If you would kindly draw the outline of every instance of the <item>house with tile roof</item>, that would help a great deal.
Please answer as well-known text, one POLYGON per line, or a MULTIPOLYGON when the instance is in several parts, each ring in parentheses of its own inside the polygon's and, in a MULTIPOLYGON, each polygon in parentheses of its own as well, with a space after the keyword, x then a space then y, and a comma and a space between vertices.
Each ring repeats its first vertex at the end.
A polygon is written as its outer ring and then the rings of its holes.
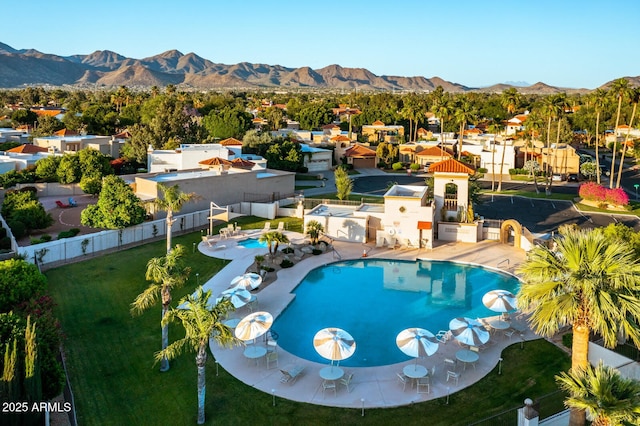
MULTIPOLYGON (((346 160, 346 164, 352 165, 354 169, 365 168, 375 168, 377 165, 377 155, 375 151, 361 144, 352 144, 343 151, 343 156, 346 160)), ((336 156, 338 153, 338 149, 336 149, 336 156)))
POLYGON ((231 161, 239 158, 253 163, 255 169, 266 169, 266 160, 260 156, 253 154, 242 154, 242 146, 236 144, 233 140, 227 139, 225 146, 220 143, 204 144, 181 144, 177 149, 171 150, 158 150, 150 146, 147 151, 147 170, 150 172, 160 172, 190 170, 202 168, 201 162, 209 159, 216 158, 227 161, 231 161))
POLYGON ((111 157, 118 158, 123 144, 123 140, 115 140, 110 136, 84 135, 79 135, 74 132, 66 131, 62 131, 57 135, 37 137, 33 138, 33 144, 42 147, 47 148, 50 152, 57 153, 74 153, 86 148, 91 148, 111 157))
POLYGON ((432 164, 437 163, 446 159, 453 158, 453 154, 450 152, 437 146, 430 146, 415 152, 415 162, 424 167, 426 167, 432 164))
POLYGON ((361 131, 363 139, 369 142, 375 143, 380 142, 387 142, 396 144, 404 142, 404 126, 398 125, 386 125, 381 121, 377 120, 370 125, 363 125, 361 131))
POLYGON ((35 165, 38 160, 54 154, 50 153, 48 149, 36 146, 32 144, 23 144, 0 153, 0 174, 3 173, 14 170, 22 170, 32 165, 35 165))
POLYGON ((528 110, 523 114, 518 114, 506 121, 505 126, 505 134, 509 136, 514 135, 524 130, 525 128, 524 124, 528 117, 528 110))

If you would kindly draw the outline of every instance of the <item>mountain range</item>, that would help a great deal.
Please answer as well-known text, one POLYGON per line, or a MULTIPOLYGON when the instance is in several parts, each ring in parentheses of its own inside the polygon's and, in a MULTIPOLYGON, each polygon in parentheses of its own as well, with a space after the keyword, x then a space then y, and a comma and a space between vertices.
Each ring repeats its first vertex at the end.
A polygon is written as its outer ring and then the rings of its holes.
MULTIPOLYGON (((250 90, 297 89, 384 91, 431 91, 440 85, 446 92, 500 92, 514 86, 522 93, 550 94, 562 92, 571 93, 584 93, 590 90, 560 88, 547 85, 541 82, 525 87, 509 84, 499 84, 482 88, 474 88, 447 81, 439 77, 426 78, 422 77, 379 76, 363 68, 346 68, 334 64, 317 70, 309 67, 291 68, 278 65, 254 64, 246 62, 230 65, 216 63, 192 53, 184 54, 174 49, 157 55, 141 59, 128 58, 112 51, 102 50, 86 55, 61 56, 43 53, 33 49, 18 50, 0 42, 0 88, 18 88, 26 85, 73 86, 80 88, 111 87, 126 86, 133 89, 139 88, 162 87, 171 84, 186 89, 229 89, 250 90)), ((628 78, 633 86, 640 85, 640 77, 628 78)))

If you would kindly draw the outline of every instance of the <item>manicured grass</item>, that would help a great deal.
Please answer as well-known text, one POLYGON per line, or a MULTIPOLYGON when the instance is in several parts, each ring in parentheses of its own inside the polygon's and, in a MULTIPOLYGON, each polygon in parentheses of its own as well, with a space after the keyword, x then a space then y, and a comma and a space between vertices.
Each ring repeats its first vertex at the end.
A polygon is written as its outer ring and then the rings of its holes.
POLYGON ((576 207, 581 211, 588 212, 596 212, 610 214, 616 214, 629 215, 640 216, 640 203, 634 203, 636 202, 632 203, 631 202, 632 210, 624 211, 616 211, 604 209, 600 209, 600 208, 580 203, 576 203, 576 207))
MULTIPOLYGON (((148 425, 155 424, 191 425, 196 423, 196 372, 194 354, 190 353, 172 361, 170 372, 160 373, 152 355, 160 348, 160 306, 155 306, 140 317, 133 318, 129 313, 129 303, 147 286, 144 276, 147 260, 164 254, 164 240, 154 243, 47 271, 50 291, 58 305, 56 310, 66 336, 65 347, 70 377, 77 405, 79 423, 85 425, 148 425)), ((272 408, 272 396, 245 385, 220 368, 216 377, 216 362, 209 356, 207 371, 206 424, 237 425, 303 424, 308 425, 369 423, 382 425, 399 424, 421 424, 440 425, 463 425, 522 404, 526 397, 534 399, 556 390, 553 375, 568 369, 570 361, 564 353, 545 340, 524 343, 524 349, 517 343, 503 351, 502 375, 497 375, 497 368, 477 384, 463 391, 451 395, 448 406, 443 399, 408 406, 388 409, 368 409, 364 420, 359 409, 340 409, 298 403, 277 398, 277 405, 272 408)), ((174 242, 187 246, 186 262, 194 269, 187 285, 173 294, 174 301, 196 289, 195 274, 199 272, 199 282, 203 283, 223 267, 225 261, 213 259, 191 250, 192 244, 200 241, 200 232, 174 238, 174 242)), ((264 221, 253 218, 238 218, 238 225, 261 228, 264 221)), ((177 324, 170 327, 170 341, 184 335, 177 324)), ((298 220, 283 218, 289 229, 301 226, 298 220)))
MULTIPOLYGON (((377 203, 384 204, 384 197, 380 196, 370 195, 364 196, 360 194, 350 194, 347 198, 348 201, 360 201, 363 199, 368 203, 377 203)), ((310 196, 304 197, 311 199, 317 199, 338 200, 336 193, 326 193, 321 195, 310 196)))

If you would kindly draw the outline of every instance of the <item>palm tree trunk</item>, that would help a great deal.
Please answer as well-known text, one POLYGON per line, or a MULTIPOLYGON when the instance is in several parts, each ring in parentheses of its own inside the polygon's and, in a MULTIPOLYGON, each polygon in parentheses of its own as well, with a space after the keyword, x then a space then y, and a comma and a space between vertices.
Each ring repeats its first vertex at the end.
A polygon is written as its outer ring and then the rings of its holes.
POLYGON ((460 126, 460 132, 459 139, 457 156, 457 160, 460 161, 461 157, 462 148, 463 144, 463 133, 465 125, 465 124, 463 121, 460 126))
MULTIPOLYGON (((619 169, 616 182, 616 188, 620 188, 621 177, 623 169, 625 155, 626 155, 627 144, 628 144, 630 133, 635 116, 637 105, 637 103, 634 103, 631 117, 625 139, 621 156, 620 162, 619 169)), ((613 174, 613 169, 612 172, 613 174)))
MULTIPOLYGON (((589 363, 588 359, 589 339, 590 331, 587 326, 579 324, 574 324, 572 328, 573 333, 572 344, 572 363, 571 370, 583 369, 587 367, 589 363)), ((569 426, 583 426, 586 421, 586 416, 584 410, 579 410, 571 409, 569 426)))
MULTIPOLYGON (((167 348, 168 344, 168 324, 166 324, 161 327, 162 333, 162 349, 163 351, 167 348)), ((165 355, 162 359, 160 363, 160 371, 165 372, 170 369, 170 365, 168 360, 165 355)), ((163 304, 162 309, 162 319, 164 319, 169 309, 169 304, 163 304)))
POLYGON ((492 193, 495 189, 495 135, 494 138, 492 152, 492 167, 491 171, 492 175, 492 183, 491 187, 492 193))
POLYGON ((617 144, 617 129, 618 129, 620 113, 622 100, 622 95, 618 95, 618 103, 616 121, 613 134, 614 134, 614 139, 612 153, 612 157, 610 179, 609 188, 613 188, 613 184, 615 165, 616 154, 617 144))
POLYGON ((197 382, 198 404, 198 411, 197 424, 205 424, 205 406, 206 386, 205 367, 207 355, 206 348, 206 343, 205 345, 201 345, 196 356, 197 372, 197 382))
POLYGON ((550 136, 551 122, 552 118, 549 114, 547 129, 547 149, 545 165, 546 175, 546 185, 545 192, 548 194, 550 191, 552 176, 551 177, 549 150, 550 152, 550 136))
POLYGON ((172 225, 174 221, 173 217, 172 210, 168 210, 166 219, 167 233, 166 239, 167 243, 167 253, 171 253, 172 243, 172 225))
POLYGON ((601 183, 600 174, 600 169, 599 148, 599 129, 600 113, 598 110, 596 117, 596 132, 595 147, 596 165, 596 169, 597 183, 599 184, 601 183))
POLYGON ((503 140, 502 149, 501 161, 500 172, 498 188, 498 192, 501 192, 502 188, 503 175, 504 157, 505 159, 506 144, 505 146, 506 141, 503 140))

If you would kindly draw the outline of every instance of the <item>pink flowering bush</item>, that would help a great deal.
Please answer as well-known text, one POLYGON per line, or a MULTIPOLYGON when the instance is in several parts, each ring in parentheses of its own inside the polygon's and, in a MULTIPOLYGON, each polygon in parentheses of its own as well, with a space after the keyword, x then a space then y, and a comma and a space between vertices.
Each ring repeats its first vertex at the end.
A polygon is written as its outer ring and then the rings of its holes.
POLYGON ((621 188, 617 188, 615 189, 610 189, 606 190, 606 199, 607 203, 615 205, 628 205, 629 201, 629 198, 626 192, 621 188))
POLYGON ((594 182, 588 182, 581 185, 579 189, 579 196, 585 200, 624 206, 629 204, 629 200, 628 196, 622 188, 610 189, 604 187, 594 182))

